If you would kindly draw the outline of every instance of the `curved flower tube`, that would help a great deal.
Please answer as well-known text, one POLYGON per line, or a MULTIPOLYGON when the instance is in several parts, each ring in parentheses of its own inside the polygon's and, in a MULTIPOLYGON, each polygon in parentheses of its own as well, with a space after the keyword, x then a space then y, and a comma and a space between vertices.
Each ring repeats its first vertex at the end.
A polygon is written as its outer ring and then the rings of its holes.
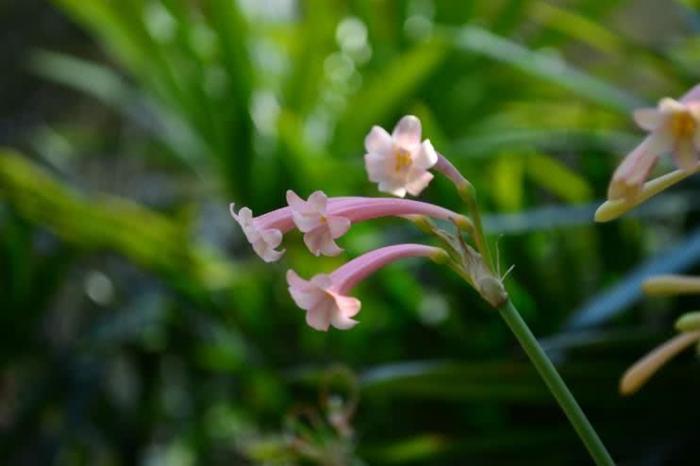
POLYGON ((337 255, 342 251, 334 241, 344 234, 352 223, 388 216, 408 216, 417 215, 451 221, 466 228, 470 223, 466 217, 447 209, 428 203, 412 200, 389 198, 345 197, 329 198, 321 191, 314 192, 306 202, 291 190, 286 193, 289 206, 253 218, 251 210, 243 206, 236 215, 234 205, 230 206, 232 216, 240 225, 256 253, 267 262, 279 261, 284 251, 275 249, 280 245, 284 234, 296 227, 304 233, 304 242, 314 255, 337 255))
POLYGON ((620 392, 624 395, 631 395, 640 389, 658 370, 679 353, 694 343, 700 341, 700 331, 684 332, 669 340, 656 348, 638 361, 625 372, 620 382, 620 392))
POLYGON ((608 198, 612 200, 625 199, 632 200, 639 194, 645 181, 661 154, 671 152, 677 165, 683 170, 692 170, 697 164, 700 145, 700 85, 696 85, 677 101, 666 97, 660 101, 657 108, 636 110, 634 117, 639 126, 651 133, 638 146, 627 155, 615 171, 608 188, 608 198))
POLYGON ((429 257, 436 261, 446 259, 447 253, 440 248, 417 244, 401 244, 380 248, 353 259, 329 274, 319 274, 308 280, 303 279, 291 269, 287 272, 288 289, 296 305, 306 311, 306 323, 316 330, 325 331, 331 326, 341 329, 348 329, 354 327, 358 322, 352 318, 361 310, 361 303, 358 299, 346 295, 355 285, 380 268, 399 259, 409 257, 429 257))
MULTIPOLYGON (((258 256, 266 262, 275 262, 282 257, 284 250, 276 250, 281 243, 284 234, 293 229, 295 225, 290 207, 280 208, 255 217, 250 208, 242 207, 236 214, 235 204, 231 203, 229 207, 230 213, 233 218, 241 227, 248 241, 258 256)), ((363 198, 355 197, 336 197, 328 200, 328 204, 331 208, 355 201, 363 198)))

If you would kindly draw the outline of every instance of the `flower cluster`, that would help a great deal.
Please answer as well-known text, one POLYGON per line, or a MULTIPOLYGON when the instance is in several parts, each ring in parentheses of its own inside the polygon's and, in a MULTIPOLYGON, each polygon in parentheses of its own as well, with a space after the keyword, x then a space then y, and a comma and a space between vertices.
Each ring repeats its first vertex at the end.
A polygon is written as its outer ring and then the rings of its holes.
MULTIPOLYGON (((595 215, 596 221, 605 222, 619 217, 628 211, 700 170, 700 85, 696 85, 678 100, 663 97, 656 108, 637 110, 634 114, 635 123, 650 133, 633 151, 629 153, 615 171, 608 189, 608 200, 600 206, 595 215), (648 181, 648 177, 661 155, 669 153, 678 169, 648 181)), ((620 392, 627 395, 637 391, 667 362, 684 349, 700 340, 700 312, 690 312, 681 317, 675 324, 679 334, 661 345, 642 358, 625 372, 620 383, 620 392)), ((648 279, 643 285, 644 292, 652 296, 700 293, 700 278, 680 276, 656 276, 648 279)))
POLYGON ((677 101, 671 98, 662 98, 656 108, 641 109, 634 112, 634 119, 641 128, 649 132, 647 137, 625 157, 614 173, 608 188, 608 201, 601 205, 595 216, 596 221, 603 222, 613 220, 657 194, 700 170, 699 158, 700 152, 700 85, 696 85, 677 101), (674 171, 647 182, 647 178, 663 154, 670 154, 678 168, 674 171))
POLYGON ((493 273, 486 244, 475 209, 476 202, 469 203, 471 218, 433 204, 404 198, 407 194, 418 196, 433 179, 432 169, 440 172, 454 182, 462 195, 469 195, 470 184, 445 157, 436 152, 429 140, 421 140, 421 124, 417 117, 408 115, 402 118, 390 134, 378 126, 373 127, 365 139, 365 165, 369 179, 377 184, 380 191, 392 194, 399 198, 328 197, 321 191, 314 192, 305 200, 292 191, 286 191, 287 206, 258 216, 245 206, 237 211, 230 205, 231 215, 240 226, 256 254, 267 262, 279 261, 285 252, 280 247, 285 233, 295 229, 303 233, 304 243, 313 255, 335 256, 343 251, 337 242, 351 227, 353 223, 384 217, 401 217, 410 219, 420 226, 428 226, 427 230, 444 243, 442 248, 417 244, 402 244, 383 247, 359 256, 330 273, 320 273, 307 281, 292 270, 287 271, 287 281, 290 294, 295 303, 306 312, 306 322, 314 329, 325 331, 332 326, 339 329, 349 329, 358 323, 354 318, 361 309, 361 302, 348 294, 355 285, 381 267, 399 259, 409 257, 427 257, 437 262, 446 263, 463 276, 493 306, 500 306, 508 298, 500 277, 493 273), (448 221, 455 226, 457 233, 453 235, 438 228, 432 220, 448 221), (471 235, 477 250, 468 245, 462 235, 471 235))

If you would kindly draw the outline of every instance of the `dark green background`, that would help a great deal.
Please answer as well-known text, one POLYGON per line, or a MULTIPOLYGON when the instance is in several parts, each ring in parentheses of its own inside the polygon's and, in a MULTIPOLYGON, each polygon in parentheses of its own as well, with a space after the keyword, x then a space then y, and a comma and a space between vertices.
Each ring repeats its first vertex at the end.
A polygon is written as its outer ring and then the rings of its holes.
MULTIPOLYGON (((426 135, 475 184, 493 242, 498 241, 502 268, 516 264, 507 288, 621 465, 697 464, 699 370, 691 351, 674 361, 634 398, 617 395, 619 375, 639 356, 671 335, 674 318, 698 306, 697 299, 644 299, 639 292, 640 278, 651 273, 698 271, 700 233, 695 201, 700 185, 692 178, 625 218, 605 225, 593 225, 592 214, 618 161, 642 136, 630 118, 631 109, 684 93, 700 76, 700 17, 690 2, 651 0, 489 1, 257 0, 1 0, 0 9, 0 167, 0 461, 4 464, 100 465, 289 464, 350 465, 590 465, 586 453, 501 320, 450 272, 423 261, 406 261, 386 268, 355 290, 364 307, 353 331, 320 333, 309 328, 287 294, 284 273, 290 266, 306 277, 331 269, 373 247, 404 241, 429 241, 404 220, 383 220, 357 225, 340 241, 346 252, 338 258, 313 258, 295 233, 285 238, 286 256, 270 266, 255 257, 227 212, 231 200, 260 213, 281 205, 289 187, 304 196, 319 188, 330 195, 379 195, 363 170, 363 137, 374 123, 390 129, 404 113, 419 115, 426 135), (340 435, 327 421, 330 411, 350 409, 356 397, 351 436, 340 435)), ((462 208, 450 184, 437 177, 422 198, 456 210, 462 208)))

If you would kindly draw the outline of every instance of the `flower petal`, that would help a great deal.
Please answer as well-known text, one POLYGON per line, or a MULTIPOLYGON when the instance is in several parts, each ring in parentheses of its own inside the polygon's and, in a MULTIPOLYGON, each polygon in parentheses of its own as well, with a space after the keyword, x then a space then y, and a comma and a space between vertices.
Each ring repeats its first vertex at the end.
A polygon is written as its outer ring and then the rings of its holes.
POLYGON ((434 177, 430 172, 424 171, 418 171, 415 175, 410 178, 410 181, 405 184, 405 190, 413 196, 418 196, 427 186, 434 177))
POLYGON ((342 315, 343 314, 335 314, 331 316, 330 322, 332 326, 341 330, 347 330, 353 327, 359 323, 359 322, 355 320, 342 315))
POLYGON ((664 128, 652 132, 648 139, 647 150, 652 153, 659 155, 666 153, 672 150, 674 145, 674 137, 668 129, 664 128))
POLYGON ((338 246, 332 239, 323 242, 320 249, 320 253, 325 256, 336 256, 342 253, 343 249, 338 246))
POLYGON ((334 306, 330 314, 330 324, 338 329, 345 330, 354 327, 358 322, 352 319, 361 309, 361 302, 357 299, 353 297, 345 296, 335 292, 329 291, 328 294, 334 299, 334 306))
POLYGON ((408 148, 420 144, 421 136, 421 124, 419 119, 412 115, 407 115, 400 120, 395 127, 392 133, 394 139, 401 147, 408 148))
POLYGON ((335 306, 335 300, 329 295, 327 295, 314 306, 307 310, 306 315, 306 321, 309 326, 320 331, 327 331, 330 325, 331 317, 333 314, 335 306))
POLYGON ((283 235, 281 231, 277 229, 266 229, 261 232, 261 237, 264 242, 268 244, 268 246, 274 249, 275 248, 280 245, 283 238, 283 235))
POLYGON ((334 284, 331 278, 328 274, 323 273, 315 275, 310 281, 310 284, 325 291, 330 288, 334 284))
POLYGON ((290 288, 299 289, 304 289, 309 286, 308 282, 300 277, 293 269, 289 269, 286 274, 286 279, 288 284, 290 288))
MULTIPOLYGON (((298 276, 295 271, 289 269, 287 275, 288 289, 292 298, 297 306, 305 310, 311 309, 318 304, 321 300, 325 299, 327 294, 322 288, 312 281, 322 279, 324 274, 320 274, 314 277, 311 281, 307 281, 298 276)), ((330 281, 326 274, 326 277, 330 281)))
POLYGON ((293 210, 303 211, 306 206, 306 202, 294 192, 291 190, 287 190, 286 195, 286 199, 289 207, 293 210))
POLYGON ((658 160, 658 153, 648 149, 653 136, 649 136, 631 152, 625 157, 614 173, 608 189, 608 198, 612 200, 619 199, 633 199, 641 190, 643 184, 651 170, 658 160))
POLYGON ((436 164, 438 160, 438 156, 431 142, 427 139, 422 142, 413 160, 413 163, 415 167, 426 170, 432 168, 436 164))
POLYGON ((667 97, 660 99, 658 106, 658 110, 666 114, 671 114, 676 112, 685 111, 685 106, 683 103, 679 102, 674 99, 667 97))
POLYGON ((639 109, 634 111, 633 116, 635 121, 639 127, 643 129, 648 131, 652 131, 658 127, 663 121, 663 116, 659 110, 655 108, 647 108, 643 109, 639 109))
POLYGON ((303 239, 305 244, 311 253, 319 257, 327 242, 332 241, 330 233, 325 226, 320 226, 305 233, 303 239))
POLYGON ((264 240, 260 239, 251 243, 252 246, 257 255, 262 258, 265 262, 269 263, 278 261, 281 258, 285 251, 284 250, 278 251, 273 248, 267 243, 264 240))
POLYGON ((325 194, 319 191, 312 194, 309 198, 309 202, 305 201, 295 194, 293 191, 289 190, 287 193, 287 200, 291 210, 294 223, 300 231, 307 232, 317 228, 321 222, 322 212, 315 208, 311 201, 317 206, 322 206, 325 213, 325 194))
POLYGON ((327 196, 321 191, 315 191, 310 195, 306 204, 309 208, 322 215, 324 215, 326 211, 327 205, 327 196))
POLYGON ((330 235, 334 240, 344 235, 349 229, 351 225, 351 222, 348 218, 340 216, 328 216, 326 219, 330 235))
POLYGON ((375 153, 383 155, 390 153, 393 149, 393 142, 391 137, 387 131, 378 126, 373 126, 365 139, 365 147, 368 153, 375 153))
POLYGON ((683 139, 677 143, 676 147, 673 153, 675 162, 679 168, 686 170, 692 169, 697 165, 698 159, 697 154, 690 139, 683 139))
POLYGON ((405 187, 404 187, 399 183, 397 183, 393 180, 383 180, 379 181, 378 188, 379 191, 391 194, 401 198, 405 197, 407 191, 405 187))
POLYGON ((388 166, 390 163, 390 158, 370 153, 364 156, 366 170, 370 181, 378 183, 385 177, 388 170, 388 166))
POLYGON ((335 300, 336 305, 343 317, 349 318, 354 316, 358 314, 361 309, 361 303, 359 299, 352 297, 343 295, 336 292, 329 291, 329 293, 335 300))

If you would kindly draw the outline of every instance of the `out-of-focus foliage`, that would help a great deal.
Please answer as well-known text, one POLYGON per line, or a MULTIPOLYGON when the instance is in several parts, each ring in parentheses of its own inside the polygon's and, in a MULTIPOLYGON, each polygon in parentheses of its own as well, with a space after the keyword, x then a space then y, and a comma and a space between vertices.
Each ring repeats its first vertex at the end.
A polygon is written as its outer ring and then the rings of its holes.
MULTIPOLYGON (((616 458, 629 464, 695 464, 699 372, 692 356, 675 362, 634 399, 619 399, 616 381, 626 366, 649 346, 666 338, 678 313, 693 307, 692 299, 639 302, 638 282, 649 273, 696 269, 700 254, 695 206, 698 182, 691 180, 628 219, 603 226, 592 225, 592 202, 602 197, 614 165, 639 137, 629 118, 630 110, 665 95, 677 96, 699 79, 698 15, 690 3, 640 0, 499 1, 257 0, 35 0, 5 5, 8 67, 1 78, 0 143, 17 149, 0 149, 0 357, 0 456, 3 464, 326 464, 587 464, 584 450, 497 316, 446 270, 414 261, 389 267, 357 291, 363 302, 360 325, 351 331, 322 334, 308 328, 287 294, 283 271, 292 266, 304 276, 327 270, 374 246, 421 237, 407 223, 385 220, 359 225, 342 241, 347 253, 337 258, 312 258, 293 234, 286 239, 287 254, 281 264, 265 265, 254 256, 227 211, 231 200, 258 213, 282 205, 286 188, 305 195, 319 188, 332 195, 377 194, 363 172, 363 137, 374 123, 389 128, 403 114, 414 113, 422 119, 426 136, 475 183, 504 266, 517 265, 507 286, 536 334, 540 336, 616 458)), ((458 199, 447 182, 437 178, 426 192, 427 199, 460 210, 458 199)))

